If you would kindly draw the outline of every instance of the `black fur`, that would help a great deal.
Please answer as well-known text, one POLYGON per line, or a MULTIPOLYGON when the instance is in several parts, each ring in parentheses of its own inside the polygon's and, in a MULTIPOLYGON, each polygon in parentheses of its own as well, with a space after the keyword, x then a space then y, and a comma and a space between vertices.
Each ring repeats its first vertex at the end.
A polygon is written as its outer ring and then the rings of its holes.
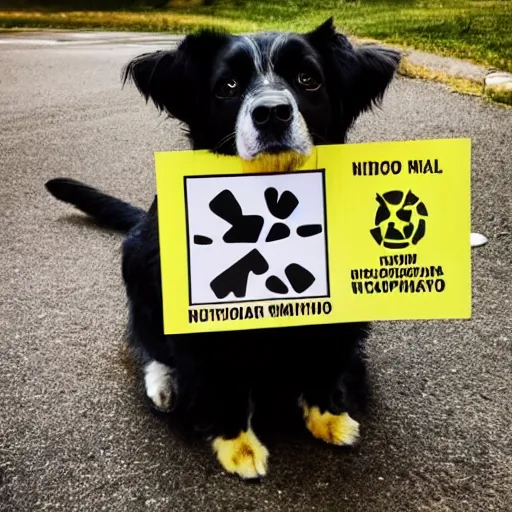
MULTIPOLYGON (((369 331, 368 324, 344 324, 179 336, 163 336, 162 305, 156 198, 147 213, 77 182, 59 179, 46 184, 52 194, 91 215, 104 225, 129 231, 123 246, 122 271, 129 302, 131 342, 145 361, 156 360, 173 368, 174 395, 173 408, 185 412, 185 417, 196 427, 211 436, 234 437, 247 428, 250 409, 258 415, 258 404, 273 400, 286 400, 295 403, 301 394, 309 404, 336 414, 364 409, 367 393, 364 342, 369 331)), ((215 97, 216 88, 235 73, 243 87, 250 88, 255 70, 243 39, 213 32, 203 32, 186 38, 177 50, 145 54, 133 60, 124 71, 124 80, 132 80, 146 99, 153 101, 158 108, 186 124, 193 147, 228 154, 236 154, 236 146, 230 139, 243 96, 222 101, 215 97)), ((358 115, 378 103, 396 71, 399 59, 395 52, 375 47, 354 48, 344 36, 336 32, 331 19, 312 33, 290 36, 279 50, 274 70, 293 92, 315 144, 345 143, 347 131, 358 115), (325 84, 318 93, 306 95, 295 85, 294 76, 306 64, 325 84)), ((254 37, 264 59, 278 34, 268 33, 254 37)))
POLYGON ((121 200, 98 191, 91 187, 72 179, 66 178, 56 178, 47 182, 45 185, 47 189, 53 196, 62 201, 73 205, 80 210, 94 218, 99 225, 106 228, 127 232, 143 219, 145 214, 144 210, 133 206, 121 200))

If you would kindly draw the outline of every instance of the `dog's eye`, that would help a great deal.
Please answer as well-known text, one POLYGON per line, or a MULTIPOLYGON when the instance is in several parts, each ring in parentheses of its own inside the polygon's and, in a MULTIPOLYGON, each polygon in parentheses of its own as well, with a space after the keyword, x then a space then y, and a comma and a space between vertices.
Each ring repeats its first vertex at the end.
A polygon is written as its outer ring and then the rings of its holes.
POLYGON ((216 93, 215 93, 218 98, 232 98, 238 95, 239 87, 238 82, 234 79, 229 79, 229 80, 222 82, 218 85, 216 89, 216 93))
POLYGON ((306 72, 300 72, 297 77, 297 82, 306 90, 311 92, 316 91, 321 87, 321 82, 316 79, 310 74, 306 72))

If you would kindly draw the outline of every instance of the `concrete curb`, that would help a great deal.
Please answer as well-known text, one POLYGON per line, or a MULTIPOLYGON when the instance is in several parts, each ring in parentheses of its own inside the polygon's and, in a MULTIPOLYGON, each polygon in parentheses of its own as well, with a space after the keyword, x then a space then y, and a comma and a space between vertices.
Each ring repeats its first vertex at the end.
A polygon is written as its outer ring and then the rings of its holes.
POLYGON ((424 67, 436 72, 441 72, 451 77, 465 79, 476 82, 482 83, 485 78, 487 71, 485 67, 450 57, 446 57, 437 55, 415 50, 402 50, 403 56, 411 63, 418 66, 424 67))
MULTIPOLYGON (((467 81, 478 94, 499 103, 512 106, 512 73, 489 68, 459 59, 432 54, 417 50, 387 44, 377 40, 362 38, 350 38, 357 44, 367 43, 376 44, 397 50, 402 54, 404 62, 407 66, 407 72, 399 71, 399 73, 409 77, 432 79, 444 83, 452 81, 467 81)), ((455 87, 460 93, 460 88, 455 87)))
MULTIPOLYGON (((512 106, 512 74, 507 72, 487 68, 465 61, 449 57, 445 57, 414 50, 401 51, 405 62, 429 71, 446 80, 439 79, 440 82, 449 82, 450 80, 466 81, 478 87, 481 91, 481 95, 495 102, 506 105, 512 106)), ((459 88, 454 87, 456 91, 459 88)), ((411 76, 410 72, 407 76, 411 76)), ((420 74, 419 78, 423 78, 420 74)))

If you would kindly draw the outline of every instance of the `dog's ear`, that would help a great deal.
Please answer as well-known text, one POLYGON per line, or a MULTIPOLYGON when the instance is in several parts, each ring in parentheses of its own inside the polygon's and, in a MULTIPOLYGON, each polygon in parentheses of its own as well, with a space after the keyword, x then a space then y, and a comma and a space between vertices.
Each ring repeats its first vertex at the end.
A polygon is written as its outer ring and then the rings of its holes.
POLYGON ((158 51, 156 52, 143 54, 136 57, 127 64, 123 70, 123 85, 128 81, 132 81, 147 101, 151 98, 158 110, 163 110, 166 104, 169 100, 167 97, 167 88, 164 84, 167 82, 173 82, 173 65, 176 59, 176 51, 158 51))
POLYGON ((381 101, 397 70, 400 62, 400 54, 395 50, 374 45, 364 45, 355 49, 358 66, 358 72, 354 78, 353 89, 357 93, 360 111, 365 111, 373 105, 381 101))
POLYGON ((379 103, 397 71, 400 61, 400 54, 394 50, 373 45, 365 45, 354 47, 347 37, 337 31, 332 18, 330 18, 316 29, 306 35, 306 37, 312 46, 318 51, 324 62, 324 66, 330 78, 330 93, 341 100, 343 113, 348 126, 356 119, 358 115, 379 103))
POLYGON ((203 89, 209 85, 208 76, 211 71, 217 53, 228 40, 228 35, 215 31, 202 31, 185 38, 175 51, 159 51, 140 55, 129 62, 123 70, 122 76, 123 84, 131 80, 147 101, 151 99, 157 108, 187 124, 191 123, 199 111, 201 99, 205 97, 203 89))
POLYGON ((306 36, 314 46, 323 45, 334 39, 336 35, 336 28, 334 23, 334 19, 332 16, 311 32, 309 32, 306 36))

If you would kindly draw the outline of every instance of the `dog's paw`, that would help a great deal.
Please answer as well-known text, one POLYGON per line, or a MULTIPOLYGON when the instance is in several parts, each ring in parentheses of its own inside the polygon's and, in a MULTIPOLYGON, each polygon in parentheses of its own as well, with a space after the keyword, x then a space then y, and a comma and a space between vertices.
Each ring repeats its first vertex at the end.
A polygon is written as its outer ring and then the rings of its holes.
POLYGON ((359 438, 359 423, 351 418, 348 413, 343 413, 339 415, 335 415, 327 411, 321 413, 317 406, 310 407, 306 404, 302 404, 306 426, 313 436, 328 443, 340 446, 350 446, 355 444, 359 438))
POLYGON ((156 361, 152 361, 144 367, 144 378, 146 393, 156 407, 161 410, 166 411, 171 408, 172 398, 171 373, 171 368, 163 364, 156 361))
POLYGON ((269 453, 265 446, 260 442, 251 429, 246 432, 242 432, 236 439, 225 439, 221 437, 215 438, 212 444, 213 449, 216 454, 219 461, 225 470, 230 473, 234 473, 245 479, 249 479, 258 478, 266 475, 267 471, 267 464, 269 453))

